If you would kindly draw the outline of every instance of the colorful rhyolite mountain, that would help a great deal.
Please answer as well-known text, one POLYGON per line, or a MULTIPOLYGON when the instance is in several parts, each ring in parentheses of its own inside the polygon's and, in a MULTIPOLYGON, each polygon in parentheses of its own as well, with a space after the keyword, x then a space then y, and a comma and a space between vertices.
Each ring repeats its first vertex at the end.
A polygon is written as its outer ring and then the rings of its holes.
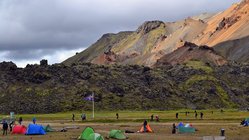
POLYGON ((98 41, 82 52, 77 54, 63 62, 64 64, 69 65, 80 62, 89 62, 97 64, 136 64, 150 66, 156 66, 169 63, 172 64, 184 63, 189 60, 193 59, 202 60, 206 62, 218 65, 222 65, 230 61, 234 61, 242 63, 248 63, 249 61, 249 0, 245 0, 241 2, 233 5, 228 9, 217 14, 203 14, 199 16, 191 17, 181 21, 173 22, 151 21, 146 22, 139 27, 136 31, 122 32, 115 34, 104 34, 98 41))

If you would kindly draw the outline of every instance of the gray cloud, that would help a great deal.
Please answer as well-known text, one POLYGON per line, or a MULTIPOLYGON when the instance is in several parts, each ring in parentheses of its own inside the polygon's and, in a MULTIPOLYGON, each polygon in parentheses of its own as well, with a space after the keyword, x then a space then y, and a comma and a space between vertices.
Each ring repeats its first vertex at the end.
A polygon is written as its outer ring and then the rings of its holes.
MULTIPOLYGON (((157 20, 170 21, 179 20, 190 15, 197 15, 204 12, 217 12, 228 8, 231 4, 240 1, 238 0, 228 0, 224 1, 210 0, 128 0, 49 0, 0 0, 0 51, 5 53, 4 57, 0 57, 0 61, 2 61, 6 58, 17 61, 20 60, 39 59, 46 55, 52 55, 59 50, 70 50, 82 48, 88 46, 98 39, 103 33, 112 32, 117 32, 123 30, 134 30, 145 21, 150 20, 157 20)), ((57 60, 51 60, 55 62, 57 60)))

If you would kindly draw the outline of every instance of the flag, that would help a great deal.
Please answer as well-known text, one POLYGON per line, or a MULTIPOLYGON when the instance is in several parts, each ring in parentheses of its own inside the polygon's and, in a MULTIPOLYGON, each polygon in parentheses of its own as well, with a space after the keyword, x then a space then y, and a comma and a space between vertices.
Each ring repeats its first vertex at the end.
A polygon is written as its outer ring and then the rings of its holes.
POLYGON ((86 97, 85 96, 84 100, 91 101, 95 100, 94 99, 92 95, 90 95, 86 97))

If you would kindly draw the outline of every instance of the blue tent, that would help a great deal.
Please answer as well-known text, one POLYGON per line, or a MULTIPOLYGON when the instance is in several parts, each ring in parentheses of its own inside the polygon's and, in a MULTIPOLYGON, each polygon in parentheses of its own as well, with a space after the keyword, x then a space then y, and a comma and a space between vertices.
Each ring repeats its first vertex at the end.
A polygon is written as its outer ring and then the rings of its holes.
POLYGON ((184 127, 184 125, 181 121, 176 127, 178 129, 180 127, 184 127))
POLYGON ((28 129, 27 127, 26 135, 45 135, 46 133, 43 128, 42 125, 33 124, 29 124, 28 129))

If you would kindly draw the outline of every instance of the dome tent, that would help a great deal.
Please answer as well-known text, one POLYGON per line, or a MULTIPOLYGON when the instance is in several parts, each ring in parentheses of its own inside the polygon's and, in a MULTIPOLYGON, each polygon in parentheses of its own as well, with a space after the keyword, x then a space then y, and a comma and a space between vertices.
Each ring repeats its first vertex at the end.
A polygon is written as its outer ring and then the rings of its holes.
POLYGON ((111 138, 121 140, 127 139, 127 137, 125 136, 123 131, 119 130, 111 130, 109 133, 109 138, 111 138))
POLYGON ((28 135, 45 135, 46 133, 43 128, 42 125, 34 124, 29 124, 29 125, 25 134, 28 135))

